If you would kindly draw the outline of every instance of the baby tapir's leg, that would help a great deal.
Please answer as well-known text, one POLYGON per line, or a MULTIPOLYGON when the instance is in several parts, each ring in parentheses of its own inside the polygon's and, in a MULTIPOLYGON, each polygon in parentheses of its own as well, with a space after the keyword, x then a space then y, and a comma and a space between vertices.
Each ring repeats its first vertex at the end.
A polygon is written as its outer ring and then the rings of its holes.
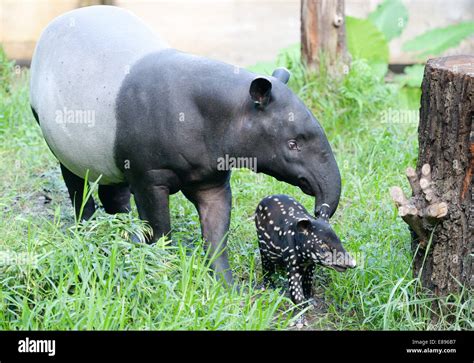
POLYGON ((303 289, 303 282, 302 284, 303 279, 304 269, 300 266, 292 264, 290 258, 290 262, 287 265, 287 274, 289 286, 290 294, 292 301, 296 304, 302 304, 305 300, 303 289))
MULTIPOLYGON (((303 283, 304 273, 305 271, 303 267, 297 265, 292 263, 292 259, 290 257, 290 261, 287 265, 287 273, 290 293, 291 299, 295 304, 299 305, 299 309, 305 308, 307 306, 305 304, 306 300, 304 292, 303 283)), ((301 315, 296 322, 296 327, 299 329, 308 324, 307 320, 305 315, 301 315)), ((294 258, 293 261, 297 261, 294 258)))
POLYGON ((263 284, 265 288, 267 287, 274 288, 273 276, 275 272, 275 265, 268 256, 267 256, 261 251, 262 270, 263 274, 263 284))
POLYGON ((83 198, 84 186, 85 180, 76 175, 70 171, 62 164, 60 164, 62 174, 69 193, 70 198, 75 209, 75 214, 77 219, 87 220, 91 218, 95 211, 95 203, 92 196, 86 201, 81 216, 81 207, 83 202, 83 198))
POLYGON ((306 267, 304 271, 302 284, 303 286, 303 291, 305 299, 311 299, 312 297, 312 287, 314 270, 315 266, 314 264, 311 264, 306 267))

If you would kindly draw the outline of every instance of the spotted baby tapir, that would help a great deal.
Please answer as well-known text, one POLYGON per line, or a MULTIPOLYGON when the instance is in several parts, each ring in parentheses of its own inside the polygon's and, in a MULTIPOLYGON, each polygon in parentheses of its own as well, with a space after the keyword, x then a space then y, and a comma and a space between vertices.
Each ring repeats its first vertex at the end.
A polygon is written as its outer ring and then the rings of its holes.
POLYGON ((265 286, 273 286, 272 277, 277 266, 283 266, 287 274, 291 299, 296 304, 301 304, 308 300, 312 297, 312 282, 314 270, 316 264, 332 268, 340 272, 356 266, 355 260, 346 252, 337 236, 327 221, 329 217, 323 205, 320 216, 317 220, 308 213, 306 209, 292 197, 285 195, 273 195, 265 198, 258 205, 255 215, 255 220, 260 249, 265 286))

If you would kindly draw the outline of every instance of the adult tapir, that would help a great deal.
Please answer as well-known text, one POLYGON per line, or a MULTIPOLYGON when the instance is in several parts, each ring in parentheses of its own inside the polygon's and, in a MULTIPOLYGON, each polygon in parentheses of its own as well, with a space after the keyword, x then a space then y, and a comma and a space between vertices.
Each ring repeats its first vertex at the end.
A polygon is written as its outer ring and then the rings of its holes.
MULTIPOLYGON (((77 215, 82 201, 86 172, 90 181, 100 177, 98 194, 106 212, 111 213, 130 211, 130 189, 134 195, 140 217, 149 222, 153 230, 151 241, 170 233, 169 195, 181 191, 198 209, 203 237, 209 244, 212 254, 218 255, 212 267, 231 284, 232 278, 225 249, 231 206, 230 171, 218 167, 219 158, 256 158, 258 171, 301 188, 303 192, 316 197, 315 213, 333 214, 339 202, 341 183, 338 167, 323 129, 305 105, 286 85, 290 75, 285 69, 277 69, 271 77, 263 77, 234 66, 172 49, 138 18, 126 10, 109 6, 93 6, 70 11, 53 20, 43 32, 37 44, 31 66, 31 107, 49 147, 61 164, 61 170, 77 215)), ((91 217, 96 207, 91 197, 84 206, 82 217, 86 219, 91 217)))

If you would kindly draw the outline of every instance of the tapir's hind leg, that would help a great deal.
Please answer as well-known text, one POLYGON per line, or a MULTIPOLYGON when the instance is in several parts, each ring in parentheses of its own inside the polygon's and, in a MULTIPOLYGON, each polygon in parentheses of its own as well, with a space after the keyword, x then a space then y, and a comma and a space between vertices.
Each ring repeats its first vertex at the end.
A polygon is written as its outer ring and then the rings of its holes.
MULTIPOLYGON (((80 212, 81 207, 83 200, 84 185, 85 181, 67 169, 64 165, 60 164, 61 166, 61 171, 69 193, 72 202, 75 209, 76 218, 79 218, 80 212)), ((82 213, 81 220, 87 220, 91 218, 95 211, 95 203, 91 195, 87 201, 84 206, 82 213)))
POLYGON ((106 212, 110 214, 123 213, 127 213, 131 210, 130 201, 130 189, 128 185, 123 186, 107 185, 99 185, 99 189, 98 192, 100 201, 101 201, 106 212))
MULTIPOLYGON (((85 180, 81 178, 69 171, 64 165, 60 163, 61 171, 66 185, 68 190, 69 195, 75 211, 76 218, 79 218, 80 211, 83 199, 84 184, 85 180)), ((88 200, 85 205, 82 213, 81 220, 87 220, 91 218, 95 211, 95 204, 92 195, 88 200)), ((35 109, 31 106, 32 113, 38 124, 40 124, 39 117, 35 109)))

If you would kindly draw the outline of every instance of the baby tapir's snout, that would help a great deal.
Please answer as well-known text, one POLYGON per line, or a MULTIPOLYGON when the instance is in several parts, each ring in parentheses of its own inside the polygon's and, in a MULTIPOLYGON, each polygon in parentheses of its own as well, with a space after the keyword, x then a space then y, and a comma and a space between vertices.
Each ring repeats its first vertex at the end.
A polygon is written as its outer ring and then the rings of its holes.
POLYGON ((265 198, 260 202, 256 210, 255 219, 264 275, 264 284, 272 284, 271 277, 277 265, 285 267, 288 276, 291 299, 298 304, 310 298, 314 268, 316 264, 332 268, 338 271, 344 271, 348 268, 354 268, 356 264, 355 260, 345 251, 340 240, 331 227, 326 219, 322 218, 316 219, 308 213, 304 207, 293 198, 286 195, 274 195, 265 198))

